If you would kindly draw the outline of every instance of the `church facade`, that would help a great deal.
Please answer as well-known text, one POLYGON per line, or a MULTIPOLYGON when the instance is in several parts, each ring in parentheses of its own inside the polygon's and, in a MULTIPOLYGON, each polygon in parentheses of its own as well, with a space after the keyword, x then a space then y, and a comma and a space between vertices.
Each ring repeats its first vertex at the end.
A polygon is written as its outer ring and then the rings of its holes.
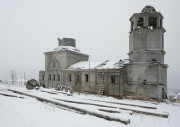
POLYGON ((163 27, 163 18, 162 14, 156 11, 154 7, 150 6, 147 6, 143 8, 142 12, 133 14, 130 19, 131 27, 130 25, 129 46, 129 58, 124 60, 115 60, 93 61, 89 61, 89 55, 83 53, 76 48, 76 40, 71 38, 58 39, 58 47, 53 50, 49 52, 45 52, 45 71, 39 71, 39 81, 41 85, 47 88, 56 88, 61 84, 65 85, 70 86, 76 91, 84 91, 97 94, 101 94, 113 96, 131 96, 143 98, 149 98, 162 99, 166 98, 167 88, 167 71, 168 65, 164 63, 164 57, 165 53, 164 48, 164 36, 165 30, 163 27))

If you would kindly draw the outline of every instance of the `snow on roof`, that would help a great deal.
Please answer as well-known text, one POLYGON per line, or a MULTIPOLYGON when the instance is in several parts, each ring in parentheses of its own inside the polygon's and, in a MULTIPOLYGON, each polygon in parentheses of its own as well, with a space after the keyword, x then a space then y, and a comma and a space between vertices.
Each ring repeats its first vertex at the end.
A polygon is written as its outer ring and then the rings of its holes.
POLYGON ((129 60, 107 60, 105 61, 81 61, 70 66, 68 69, 110 69, 114 68, 112 69, 118 68, 122 68, 124 65, 125 64, 129 63, 129 60))
POLYGON ((76 52, 81 53, 80 50, 75 47, 69 46, 60 46, 53 49, 55 50, 52 51, 47 51, 46 53, 50 52, 59 51, 65 51, 66 50, 76 52))
POLYGON ((76 52, 80 52, 80 50, 74 47, 70 46, 58 46, 60 47, 56 47, 54 50, 54 51, 67 50, 76 52))

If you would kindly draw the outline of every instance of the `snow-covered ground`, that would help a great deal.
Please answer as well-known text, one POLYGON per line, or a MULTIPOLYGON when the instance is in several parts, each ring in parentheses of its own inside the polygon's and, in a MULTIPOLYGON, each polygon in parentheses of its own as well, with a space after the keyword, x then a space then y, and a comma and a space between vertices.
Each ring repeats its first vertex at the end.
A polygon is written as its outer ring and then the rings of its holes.
POLYGON ((146 101, 130 100, 125 99, 121 100, 116 99, 112 97, 107 97, 105 96, 101 97, 96 95, 92 95, 78 94, 74 93, 73 96, 68 96, 53 89, 45 89, 41 88, 40 90, 28 90, 22 86, 15 86, 4 84, 0 84, 0 127, 63 127, 180 127, 180 105, 176 104, 156 103, 146 101), (15 90, 26 94, 35 96, 47 99, 61 104, 80 109, 87 111, 87 114, 84 113, 67 108, 68 107, 59 106, 49 103, 40 101, 32 97, 15 93, 9 90, 15 90), (130 123, 126 125, 120 122, 115 121, 111 121, 88 114, 90 112, 107 116, 111 118, 115 118, 123 120, 130 120, 130 123), (168 118, 165 118, 153 115, 147 115, 142 113, 138 113, 134 111, 151 113, 152 114, 168 114, 168 118), (142 107, 150 107, 153 109, 145 108, 142 107))

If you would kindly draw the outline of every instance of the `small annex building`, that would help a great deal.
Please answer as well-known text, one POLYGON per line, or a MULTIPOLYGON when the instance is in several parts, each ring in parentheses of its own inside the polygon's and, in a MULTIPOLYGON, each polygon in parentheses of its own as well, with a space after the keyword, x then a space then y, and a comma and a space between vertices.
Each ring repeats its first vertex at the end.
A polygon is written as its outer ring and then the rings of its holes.
POLYGON ((113 96, 130 96, 142 98, 146 98, 165 99, 167 95, 167 71, 168 65, 164 63, 164 57, 165 53, 164 48, 164 36, 165 30, 163 27, 163 17, 161 13, 156 11, 154 7, 150 6, 146 6, 140 13, 134 13, 129 20, 131 24, 130 28, 129 43, 129 58, 124 60, 119 59, 115 60, 89 61, 89 55, 83 53, 78 49, 76 47, 76 40, 71 38, 64 38, 62 39, 58 38, 58 47, 53 50, 54 51, 45 52, 45 71, 39 71, 39 81, 41 85, 47 88, 56 88, 61 84, 65 85, 70 86, 76 91, 84 91, 97 94, 101 94, 113 96))

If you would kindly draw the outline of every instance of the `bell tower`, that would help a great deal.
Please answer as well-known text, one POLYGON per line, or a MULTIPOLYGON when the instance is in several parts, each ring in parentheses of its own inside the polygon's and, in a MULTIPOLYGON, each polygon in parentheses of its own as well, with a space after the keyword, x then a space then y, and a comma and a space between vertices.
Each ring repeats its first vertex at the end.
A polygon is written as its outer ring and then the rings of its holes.
POLYGON ((135 62, 145 62, 153 60, 154 61, 158 61, 164 63, 164 57, 165 53, 164 48, 164 36, 165 30, 163 27, 163 18, 162 14, 156 11, 154 7, 150 6, 145 6, 147 7, 144 7, 141 13, 136 13, 131 16, 130 21, 131 25, 130 29, 129 44, 129 51, 128 56, 129 54, 129 59, 135 62))
POLYGON ((164 64, 164 57, 165 53, 164 48, 164 34, 166 31, 163 27, 163 17, 161 13, 156 11, 154 7, 150 6, 145 6, 141 12, 139 13, 134 13, 129 20, 130 20, 130 25, 129 46, 129 51, 128 55, 131 62, 126 66, 127 72, 127 88, 129 92, 141 97, 154 98, 162 99, 166 98, 167 90, 167 71, 168 65, 164 64))

